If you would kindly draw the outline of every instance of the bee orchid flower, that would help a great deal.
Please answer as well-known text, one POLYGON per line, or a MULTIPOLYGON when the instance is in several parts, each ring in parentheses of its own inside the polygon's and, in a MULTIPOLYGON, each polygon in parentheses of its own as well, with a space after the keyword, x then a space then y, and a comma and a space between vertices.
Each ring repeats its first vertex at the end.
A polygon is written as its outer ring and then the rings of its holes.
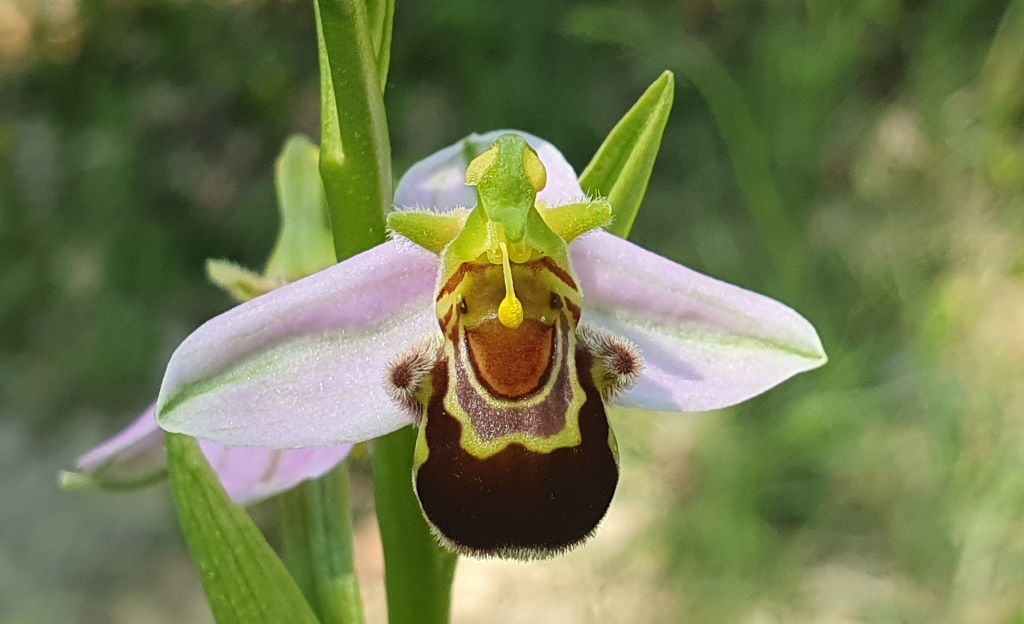
POLYGON ((527 558, 547 557, 574 547, 591 535, 608 508, 618 480, 618 451, 605 411, 608 404, 671 412, 703 411, 734 405, 826 360, 822 345, 811 323, 782 303, 695 272, 601 230, 613 213, 605 200, 586 196, 573 170, 554 146, 525 133, 496 132, 471 136, 413 166, 397 186, 395 211, 387 216, 393 239, 325 270, 251 300, 207 322, 186 339, 172 356, 156 403, 160 427, 232 447, 307 449, 359 443, 412 424, 418 427, 411 479, 424 514, 442 544, 462 554, 527 558))

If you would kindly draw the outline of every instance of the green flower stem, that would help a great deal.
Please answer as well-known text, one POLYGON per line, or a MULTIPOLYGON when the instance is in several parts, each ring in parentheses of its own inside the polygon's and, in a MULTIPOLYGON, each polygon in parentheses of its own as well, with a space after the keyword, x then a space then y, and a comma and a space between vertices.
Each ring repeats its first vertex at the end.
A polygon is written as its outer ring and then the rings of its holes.
POLYGON ((323 624, 363 624, 364 612, 353 562, 352 519, 350 504, 350 482, 346 461, 325 476, 303 484, 280 497, 281 519, 286 563, 301 590, 323 624))
MULTIPOLYGON (((337 257, 341 260, 385 241, 384 214, 393 198, 389 140, 382 95, 390 54, 391 26, 394 8, 391 0, 315 0, 321 73, 322 130, 320 168, 329 207, 337 257)), ((456 557, 442 550, 431 535, 413 493, 411 484, 414 432, 406 428, 374 442, 373 467, 377 512, 385 554, 389 623, 441 624, 449 621, 451 587, 456 557)))
POLYGON ((410 426, 375 440, 372 455, 377 513, 383 542, 387 577, 387 601, 390 624, 446 624, 450 617, 451 588, 458 556, 441 548, 431 534, 412 489, 412 463, 416 432, 410 426))
POLYGON ((385 237, 384 213, 389 208, 393 193, 389 136, 381 89, 382 80, 368 22, 367 10, 364 0, 315 0, 320 65, 322 126, 320 168, 331 218, 336 253, 340 261, 383 242, 385 237))

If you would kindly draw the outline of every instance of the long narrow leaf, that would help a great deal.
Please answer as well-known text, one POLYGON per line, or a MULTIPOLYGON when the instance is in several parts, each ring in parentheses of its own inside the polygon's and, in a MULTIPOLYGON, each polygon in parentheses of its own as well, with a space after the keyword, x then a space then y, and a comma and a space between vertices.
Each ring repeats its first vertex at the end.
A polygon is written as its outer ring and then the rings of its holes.
POLYGON ((249 516, 242 508, 231 503, 193 437, 177 434, 166 434, 169 469, 179 519, 191 552, 198 566, 209 603, 218 624, 320 624, 281 561, 275 554, 249 516))

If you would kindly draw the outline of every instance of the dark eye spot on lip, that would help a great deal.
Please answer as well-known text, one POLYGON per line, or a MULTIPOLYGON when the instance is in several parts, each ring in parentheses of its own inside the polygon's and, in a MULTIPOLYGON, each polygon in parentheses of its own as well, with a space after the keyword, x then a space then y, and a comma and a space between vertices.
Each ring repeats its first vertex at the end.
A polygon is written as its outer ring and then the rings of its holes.
POLYGON ((562 305, 562 299, 557 293, 551 292, 550 305, 551 309, 556 310, 561 309, 562 305))
POLYGON ((467 303, 465 299, 460 297, 459 305, 459 309, 462 314, 464 314, 468 313, 468 307, 467 303))

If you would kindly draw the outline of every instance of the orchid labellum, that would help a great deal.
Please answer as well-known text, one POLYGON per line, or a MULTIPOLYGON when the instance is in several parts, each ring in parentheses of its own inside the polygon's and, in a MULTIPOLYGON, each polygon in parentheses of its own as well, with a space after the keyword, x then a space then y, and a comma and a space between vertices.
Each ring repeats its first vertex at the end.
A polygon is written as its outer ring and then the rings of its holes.
POLYGON ((607 201, 586 198, 571 167, 551 145, 526 134, 473 136, 414 166, 399 185, 396 201, 404 208, 388 215, 396 239, 234 308, 200 327, 172 355, 156 407, 161 427, 230 446, 296 448, 335 446, 368 440, 412 423, 419 427, 411 478, 423 511, 443 545, 470 555, 532 558, 549 556, 576 546, 592 534, 608 508, 618 481, 618 454, 605 406, 617 404, 662 411, 700 411, 736 404, 826 360, 813 326, 779 302, 701 275, 600 230, 612 217, 607 201))

